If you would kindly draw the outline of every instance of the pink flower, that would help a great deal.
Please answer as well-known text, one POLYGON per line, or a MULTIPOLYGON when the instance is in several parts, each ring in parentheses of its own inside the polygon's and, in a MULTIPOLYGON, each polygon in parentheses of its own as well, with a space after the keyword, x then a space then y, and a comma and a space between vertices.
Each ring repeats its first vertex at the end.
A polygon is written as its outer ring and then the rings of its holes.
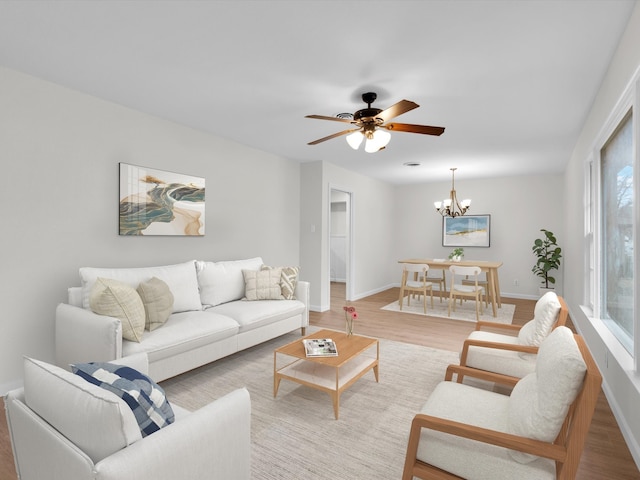
POLYGON ((354 320, 358 318, 358 316, 357 311, 356 313, 355 311, 351 313, 352 320, 353 318, 354 320))

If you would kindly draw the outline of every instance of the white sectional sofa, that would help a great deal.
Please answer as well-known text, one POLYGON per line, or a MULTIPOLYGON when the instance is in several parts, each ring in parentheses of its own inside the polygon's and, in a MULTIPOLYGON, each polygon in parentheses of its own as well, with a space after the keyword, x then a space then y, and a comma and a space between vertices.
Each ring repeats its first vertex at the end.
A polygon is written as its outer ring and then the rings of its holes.
MULTIPOLYGON (((136 268, 100 268, 84 267, 79 270, 81 286, 68 288, 68 303, 61 303, 56 310, 55 341, 56 363, 65 369, 72 363, 96 361, 110 361, 138 353, 146 353, 149 361, 149 375, 156 381, 161 381, 276 337, 300 328, 303 336, 308 325, 309 311, 309 282, 296 281, 290 267, 284 270, 289 272, 288 283, 279 268, 264 267, 261 257, 251 259, 219 262, 191 261, 176 265, 136 268), (159 279, 166 284, 173 298, 166 321, 152 330, 145 329, 137 340, 123 338, 123 321, 119 318, 95 313, 91 308, 98 279, 114 280, 139 290, 152 279, 159 279)), ((148 316, 153 306, 151 302, 143 304, 148 316)))

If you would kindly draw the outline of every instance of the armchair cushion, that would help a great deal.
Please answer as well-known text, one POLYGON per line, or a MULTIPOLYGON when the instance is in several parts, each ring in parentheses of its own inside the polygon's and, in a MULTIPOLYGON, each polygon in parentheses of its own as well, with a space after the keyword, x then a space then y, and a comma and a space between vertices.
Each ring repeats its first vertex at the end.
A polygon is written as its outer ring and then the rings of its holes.
POLYGON ((546 292, 536 303, 534 311, 534 319, 523 326, 519 333, 518 337, 521 344, 533 346, 539 346, 544 339, 549 335, 556 321, 561 308, 560 302, 554 292, 546 292))
MULTIPOLYGON (((479 480, 494 480, 498 478, 505 478, 523 480, 548 480, 555 479, 555 466, 552 461, 542 458, 526 465, 514 461, 508 449, 428 429, 422 429, 417 451, 417 459, 463 478, 471 478, 479 480)), ((502 432, 507 432, 509 397, 498 393, 477 388, 468 385, 445 381, 437 385, 420 412, 424 414, 502 432)))
POLYGON ((123 400, 112 393, 88 382, 66 370, 25 356, 24 363, 24 392, 26 405, 73 443, 96 463, 114 453, 143 438, 132 411, 123 400), (79 414, 91 420, 91 429, 85 421, 78 421, 79 414))
POLYGON ((109 363, 96 362, 72 365, 72 371, 89 382, 113 393, 124 400, 133 412, 140 429, 142 438, 174 422, 175 417, 172 408, 167 399, 163 389, 147 376, 130 367, 109 363))
MULTIPOLYGON (((562 326, 555 329, 540 346, 535 372, 528 375, 518 382, 511 393, 509 405, 508 432, 518 435, 551 443, 558 435, 570 406, 575 399, 582 385, 587 367, 581 353, 574 339, 573 334, 567 327, 562 326)), ((510 455, 517 461, 524 463, 530 462, 538 457, 511 450, 510 455)))

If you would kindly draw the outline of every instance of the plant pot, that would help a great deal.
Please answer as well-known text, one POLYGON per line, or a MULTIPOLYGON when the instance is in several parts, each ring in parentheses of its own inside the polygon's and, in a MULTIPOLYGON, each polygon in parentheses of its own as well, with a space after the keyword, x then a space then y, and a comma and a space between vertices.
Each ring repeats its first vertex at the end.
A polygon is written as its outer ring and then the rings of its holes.
POLYGON ((556 289, 552 288, 539 287, 539 296, 541 297, 548 292, 554 292, 555 290, 556 289))
POLYGON ((452 257, 451 256, 451 261, 455 262, 459 262, 462 261, 463 257, 464 256, 457 255, 452 257))

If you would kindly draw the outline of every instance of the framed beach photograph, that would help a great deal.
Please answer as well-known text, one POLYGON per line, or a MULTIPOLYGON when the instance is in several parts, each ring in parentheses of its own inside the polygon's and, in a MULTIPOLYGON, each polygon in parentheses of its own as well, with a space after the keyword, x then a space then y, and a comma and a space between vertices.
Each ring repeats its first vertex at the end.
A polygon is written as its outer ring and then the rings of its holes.
POLYGON ((443 246, 460 247, 490 247, 490 215, 466 215, 455 217, 443 217, 443 225, 442 242, 443 246))
POLYGON ((137 236, 163 235, 186 236, 205 236, 205 179, 188 175, 145 167, 119 163, 119 234, 137 236))

